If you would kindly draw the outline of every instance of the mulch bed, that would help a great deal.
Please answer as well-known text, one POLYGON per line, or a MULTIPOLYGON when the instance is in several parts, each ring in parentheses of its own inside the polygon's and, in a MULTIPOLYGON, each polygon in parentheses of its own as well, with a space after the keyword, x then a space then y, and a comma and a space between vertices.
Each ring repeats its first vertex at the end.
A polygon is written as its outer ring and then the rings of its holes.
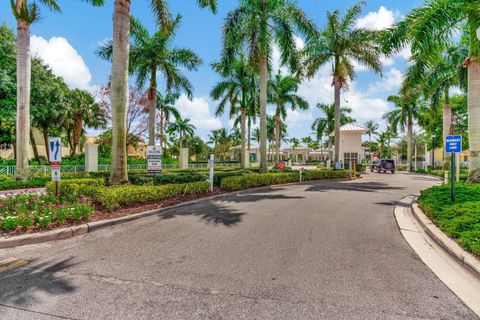
POLYGON ((85 223, 103 220, 108 220, 131 215, 138 213, 172 206, 181 203, 227 193, 219 188, 215 188, 214 191, 206 194, 198 195, 189 195, 179 196, 163 200, 122 208, 112 212, 107 211, 100 208, 96 209, 92 215, 87 219, 83 219, 72 223, 72 222, 61 224, 51 224, 46 228, 33 227, 27 228, 19 227, 16 229, 9 231, 0 230, 0 237, 10 237, 24 234, 28 234, 55 229, 68 227, 85 224, 85 223))

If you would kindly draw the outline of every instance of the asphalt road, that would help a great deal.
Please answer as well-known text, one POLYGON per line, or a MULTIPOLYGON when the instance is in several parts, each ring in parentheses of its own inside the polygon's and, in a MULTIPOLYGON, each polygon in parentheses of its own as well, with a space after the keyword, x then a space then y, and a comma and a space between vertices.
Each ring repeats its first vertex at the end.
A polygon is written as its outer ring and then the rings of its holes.
POLYGON ((253 192, 216 201, 212 200, 72 239, 0 251, 0 259, 12 257, 32 260, 26 267, 0 273, 0 319, 274 319, 478 319, 420 260, 401 235, 393 214, 393 202, 439 182, 426 176, 401 174, 371 174, 355 182, 330 182, 282 187, 266 192, 253 192))

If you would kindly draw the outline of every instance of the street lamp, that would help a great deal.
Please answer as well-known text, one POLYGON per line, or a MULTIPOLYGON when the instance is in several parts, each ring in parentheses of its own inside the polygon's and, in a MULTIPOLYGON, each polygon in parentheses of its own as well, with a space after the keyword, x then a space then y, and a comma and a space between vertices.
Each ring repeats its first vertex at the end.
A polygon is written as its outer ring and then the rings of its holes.
POLYGON ((435 134, 432 134, 432 161, 431 166, 432 164, 432 169, 433 171, 435 166, 434 159, 434 154, 435 150, 434 146, 435 142, 435 134))

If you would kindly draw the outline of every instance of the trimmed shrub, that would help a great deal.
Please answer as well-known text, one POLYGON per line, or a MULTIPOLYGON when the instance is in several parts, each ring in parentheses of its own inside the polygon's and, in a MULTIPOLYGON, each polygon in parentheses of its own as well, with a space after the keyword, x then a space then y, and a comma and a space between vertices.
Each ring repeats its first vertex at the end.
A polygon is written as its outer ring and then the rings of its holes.
POLYGON ((47 182, 51 180, 51 177, 42 177, 40 178, 34 178, 30 180, 26 181, 17 181, 13 179, 0 180, 0 190, 9 190, 18 189, 35 188, 44 187, 47 182))
MULTIPOLYGON (((105 179, 101 178, 91 178, 89 179, 77 179, 63 180, 59 181, 59 193, 61 197, 73 197, 75 198, 81 196, 81 190, 83 186, 103 186, 105 183, 105 179)), ((46 189, 48 193, 53 194, 55 193, 55 182, 51 181, 46 184, 46 189)))
POLYGON ((108 211, 112 211, 121 207, 147 203, 149 202, 161 200, 181 195, 204 194, 209 192, 209 182, 193 182, 195 183, 177 184, 170 184, 158 186, 137 186, 133 185, 117 186, 83 186, 80 190, 83 194, 89 196, 97 204, 108 211))
POLYGON ((302 179, 306 181, 315 180, 336 179, 344 179, 349 177, 349 172, 346 170, 307 170, 303 172, 302 179))
POLYGON ((222 180, 221 184, 221 188, 229 191, 242 190, 250 188, 279 184, 289 183, 299 181, 299 173, 267 173, 265 174, 251 174, 247 175, 239 176, 228 177, 222 180))

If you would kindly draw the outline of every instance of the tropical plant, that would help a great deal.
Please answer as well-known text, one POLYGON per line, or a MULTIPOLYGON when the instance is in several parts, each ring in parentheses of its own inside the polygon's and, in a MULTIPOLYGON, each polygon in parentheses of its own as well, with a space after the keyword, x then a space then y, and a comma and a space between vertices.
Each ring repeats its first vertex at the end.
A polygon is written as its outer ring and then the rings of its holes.
POLYGON ((295 154, 295 161, 296 162, 298 161, 298 157, 296 153, 295 153, 295 149, 300 145, 300 140, 294 137, 292 138, 290 138, 289 141, 294 154, 295 154))
POLYGON ((407 151, 407 166, 410 171, 413 151, 413 131, 414 121, 420 117, 422 105, 417 94, 413 92, 409 92, 406 94, 394 96, 390 96, 386 99, 396 107, 391 111, 385 114, 384 117, 390 125, 391 131, 396 132, 397 128, 403 131, 407 128, 407 140, 408 144, 407 151))
POLYGON ((308 19, 304 13, 291 0, 242 0, 237 8, 228 13, 224 26, 222 61, 223 65, 228 66, 239 56, 243 54, 243 48, 247 46, 249 61, 258 73, 260 77, 260 91, 259 95, 260 105, 260 172, 264 173, 268 171, 267 162, 267 115, 266 111, 267 101, 267 87, 269 63, 273 49, 273 45, 277 44, 280 50, 281 60, 282 65, 288 65, 291 72, 298 72, 300 68, 300 61, 295 42, 294 30, 298 30, 300 34, 312 38, 316 35, 314 23, 308 19))
POLYGON ((241 56, 232 62, 233 65, 227 68, 219 63, 213 64, 213 68, 224 78, 214 86, 210 93, 211 97, 216 100, 220 100, 216 110, 216 116, 221 116, 225 111, 227 103, 230 107, 229 114, 230 118, 234 118, 240 112, 240 138, 241 142, 240 161, 241 168, 245 168, 247 158, 246 147, 246 126, 248 110, 250 105, 254 104, 255 94, 252 90, 251 84, 254 77, 253 70, 244 56, 241 56))
POLYGON ((80 139, 85 133, 84 126, 96 129, 105 128, 107 120, 105 113, 89 92, 84 90, 76 89, 68 93, 67 99, 68 106, 66 126, 67 136, 70 147, 70 155, 71 157, 75 156, 80 143, 80 139))
POLYGON ((300 79, 287 75, 286 77, 279 72, 269 81, 268 94, 268 102, 276 106, 274 117, 276 125, 276 162, 280 163, 281 133, 281 127, 287 116, 287 107, 289 107, 292 111, 297 109, 304 110, 308 109, 308 102, 297 94, 296 93, 300 84, 300 79))
POLYGON ((179 97, 179 93, 175 92, 168 92, 164 95, 157 91, 157 95, 156 99, 157 109, 160 111, 159 116, 159 124, 160 122, 159 128, 160 144, 162 148, 166 139, 164 133, 166 125, 168 125, 172 116, 176 119, 181 117, 180 112, 176 109, 175 104, 179 97))
POLYGON ((221 161, 225 161, 228 154, 232 145, 232 137, 225 128, 218 129, 212 130, 208 136, 209 141, 207 143, 214 145, 213 150, 214 152, 221 161))
POLYGON ((193 136, 194 134, 195 127, 194 125, 190 123, 190 119, 186 118, 185 119, 179 118, 177 118, 175 122, 169 124, 168 131, 171 133, 177 133, 178 135, 178 139, 180 147, 183 148, 185 147, 184 140, 184 138, 193 136))
POLYGON ((319 36, 308 42, 304 50, 306 58, 306 73, 308 77, 312 77, 316 74, 320 67, 326 63, 331 62, 333 79, 332 84, 334 86, 335 122, 335 162, 338 162, 340 158, 340 132, 341 120, 340 99, 341 91, 348 88, 348 81, 356 78, 353 62, 355 62, 368 68, 381 75, 382 66, 381 61, 381 48, 377 41, 377 32, 370 30, 357 27, 357 22, 361 13, 361 9, 365 2, 363 1, 349 9, 342 18, 338 10, 327 13, 327 26, 321 31, 319 36))
POLYGON ((378 131, 379 127, 378 123, 373 120, 369 120, 364 123, 364 127, 368 130, 369 142, 370 144, 371 142, 372 135, 374 135, 378 134, 378 131))
MULTIPOLYGON (((316 107, 320 109, 324 116, 316 118, 312 124, 311 128, 316 134, 317 140, 321 141, 323 136, 326 134, 328 137, 328 141, 329 159, 333 160, 332 159, 332 149, 334 138, 330 135, 335 129, 335 120, 336 108, 335 104, 328 104, 318 103, 316 107)), ((340 107, 340 126, 349 123, 355 122, 355 120, 348 115, 352 112, 352 109, 347 107, 340 107)))
MULTIPOLYGON (((127 164, 126 133, 126 122, 128 106, 128 82, 129 60, 130 19, 130 8, 131 0, 115 0, 114 5, 113 21, 112 60, 111 86, 112 98, 112 131, 113 135, 112 150, 112 168, 110 174, 110 184, 116 185, 128 182, 127 164)), ((173 22, 171 15, 168 9, 168 4, 167 0, 150 0, 151 7, 158 23, 164 31, 168 31, 173 22)), ((215 13, 217 0, 197 0, 197 4, 201 7, 208 7, 215 13)), ((89 0, 104 4, 106 0, 89 0)))
MULTIPOLYGON (((29 171, 28 166, 29 137, 30 129, 30 99, 31 67, 30 44, 30 25, 40 19, 39 11, 39 7, 35 1, 29 4, 28 0, 10 0, 13 14, 17 21, 17 42, 16 55, 17 67, 16 71, 17 75, 17 102, 16 125, 16 177, 20 180, 27 180, 29 171)), ((44 5, 53 12, 60 12, 60 7, 56 0, 40 0, 39 2, 44 5)), ((89 0, 92 4, 97 5, 102 4, 103 0, 89 0)))
POLYGON ((477 93, 480 89, 480 43, 476 31, 480 24, 480 16, 478 12, 478 1, 464 0, 432 0, 426 2, 421 6, 413 10, 395 25, 383 33, 382 36, 385 52, 397 52, 406 45, 411 43, 411 50, 416 61, 422 62, 418 69, 420 70, 433 61, 440 51, 441 52, 448 48, 456 37, 456 30, 466 29, 468 36, 469 56, 462 65, 468 69, 468 99, 470 158, 470 166, 469 179, 480 183, 480 134, 478 128, 480 124, 480 97, 477 93))

